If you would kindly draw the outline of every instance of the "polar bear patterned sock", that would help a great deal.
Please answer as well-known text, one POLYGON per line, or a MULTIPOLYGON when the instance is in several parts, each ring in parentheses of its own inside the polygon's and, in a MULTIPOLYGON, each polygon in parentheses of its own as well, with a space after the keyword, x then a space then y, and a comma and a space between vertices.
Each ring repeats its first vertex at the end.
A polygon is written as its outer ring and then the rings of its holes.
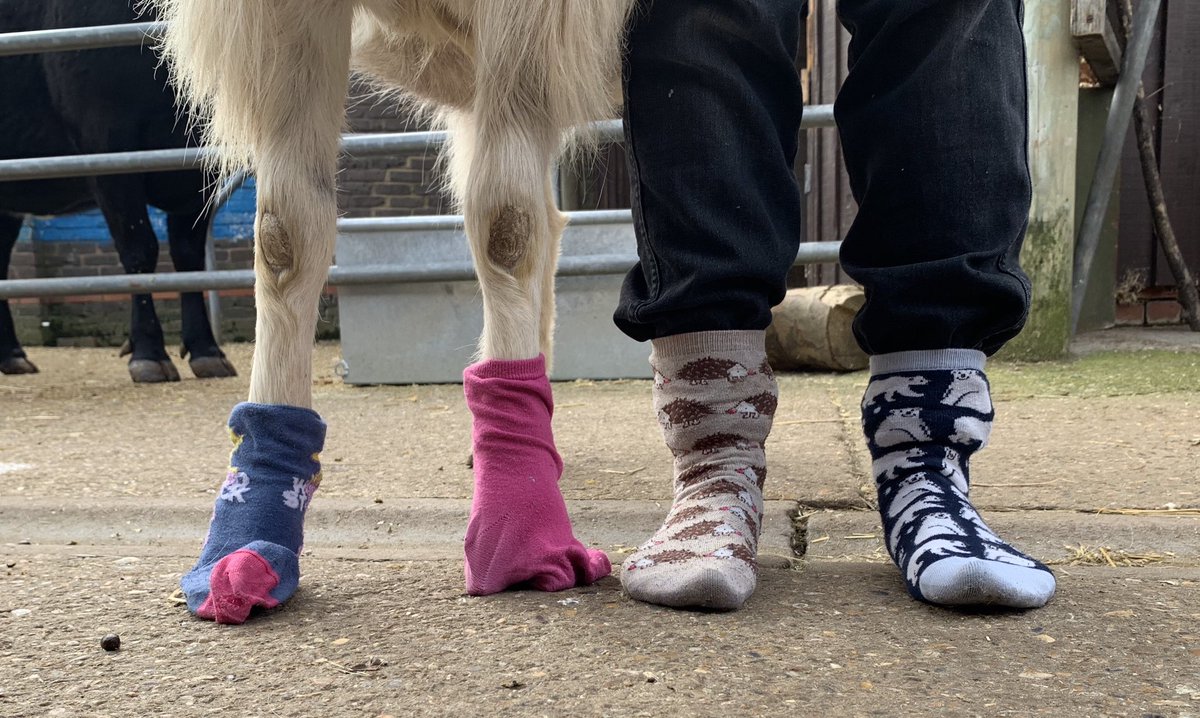
POLYGON ((229 420, 229 432, 234 445, 227 474, 218 496, 200 558, 194 568, 182 577, 181 584, 189 609, 199 617, 227 624, 242 624, 255 607, 271 608, 289 599, 298 587, 304 516, 320 480, 319 452, 323 449, 326 427, 319 415, 309 409, 290 406, 244 403, 235 406, 229 420))
POLYGON ((863 426, 872 458, 887 549, 900 570, 911 595, 920 600, 939 605, 994 605, 1017 608, 1041 607, 1055 594, 1055 579, 1047 567, 1002 541, 985 524, 969 500, 968 458, 986 444, 994 415, 984 364, 984 353, 973 350, 952 350, 902 352, 871 357, 871 379, 862 403, 863 426))
POLYGON ((762 489, 766 474, 764 449, 777 403, 777 384, 766 360, 763 331, 723 331, 685 334, 654 340, 651 361, 656 373, 652 399, 667 443, 675 458, 674 502, 662 527, 623 563, 622 584, 633 599, 669 606, 731 610, 739 608, 754 591, 757 575, 757 544, 763 513, 762 489))

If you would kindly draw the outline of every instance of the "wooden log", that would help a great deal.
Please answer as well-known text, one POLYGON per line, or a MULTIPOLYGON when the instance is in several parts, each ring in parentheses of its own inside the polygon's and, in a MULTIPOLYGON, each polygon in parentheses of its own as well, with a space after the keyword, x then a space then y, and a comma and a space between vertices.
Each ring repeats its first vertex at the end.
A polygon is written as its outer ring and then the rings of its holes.
POLYGON ((773 320, 765 335, 768 360, 775 370, 815 369, 820 370, 851 371, 867 368, 868 357, 857 344, 852 331, 853 319, 866 300, 861 287, 849 285, 836 285, 791 289, 782 303, 773 309, 773 320))

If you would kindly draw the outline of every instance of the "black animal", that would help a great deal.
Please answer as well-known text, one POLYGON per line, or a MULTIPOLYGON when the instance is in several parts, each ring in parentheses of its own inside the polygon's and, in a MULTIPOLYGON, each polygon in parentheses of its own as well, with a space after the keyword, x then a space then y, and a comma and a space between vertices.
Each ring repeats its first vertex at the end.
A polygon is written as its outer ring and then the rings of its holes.
MULTIPOLYGON (((0 159, 182 147, 194 141, 177 117, 174 96, 156 56, 148 46, 0 57, 0 159)), ((148 217, 147 203, 166 212, 171 257, 177 271, 203 270, 206 235, 211 220, 205 195, 206 177, 200 170, 0 183, 0 280, 7 278, 11 255, 24 214, 53 215, 100 207, 127 273, 154 272, 160 248, 148 217)), ((0 0, 0 32, 127 23, 137 20, 128 0, 0 0)), ((129 370, 134 382, 178 381, 180 377, 165 349, 163 334, 150 294, 134 295, 129 341, 124 350, 131 354, 129 370)), ((236 372, 214 339, 201 293, 182 293, 182 353, 197 378, 235 376, 236 372)), ((18 343, 8 303, 0 300, 0 372, 9 374, 37 372, 18 343)))

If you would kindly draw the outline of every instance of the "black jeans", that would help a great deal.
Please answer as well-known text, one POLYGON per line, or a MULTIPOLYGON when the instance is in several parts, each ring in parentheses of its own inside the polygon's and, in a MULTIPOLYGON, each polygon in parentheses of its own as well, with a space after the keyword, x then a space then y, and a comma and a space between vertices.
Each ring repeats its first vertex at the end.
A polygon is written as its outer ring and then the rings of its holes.
MULTIPOLYGON (((1029 307, 1029 284, 1016 262, 1029 211, 1025 67, 1020 0, 840 0, 839 16, 851 33, 850 71, 834 107, 851 184, 860 210, 842 245, 841 266, 866 290, 867 302, 855 322, 856 337, 871 354, 918 349, 973 348, 993 353, 1020 330, 1029 307)), ((641 0, 632 22, 624 75, 626 132, 640 260, 625 280, 615 322, 630 337, 641 340, 694 331, 766 328, 771 307, 781 301, 801 232, 801 192, 792 171, 801 112, 801 91, 794 64, 803 13, 801 0, 641 0)))

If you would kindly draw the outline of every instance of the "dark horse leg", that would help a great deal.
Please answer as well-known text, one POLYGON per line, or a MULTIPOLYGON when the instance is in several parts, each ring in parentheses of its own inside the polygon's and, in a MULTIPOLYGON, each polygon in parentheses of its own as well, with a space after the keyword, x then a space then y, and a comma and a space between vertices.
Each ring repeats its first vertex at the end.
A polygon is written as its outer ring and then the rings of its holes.
MULTIPOLYGON (((215 339, 202 292, 181 293, 182 328, 182 344, 181 357, 188 358, 191 370, 197 378, 219 378, 237 376, 235 368, 226 358, 215 339)), ((211 223, 210 213, 203 209, 198 212, 177 212, 168 214, 167 223, 170 251, 175 270, 182 272, 203 270, 208 230, 211 223)))
MULTIPOLYGON (((16 336, 14 323, 7 300, 0 300, 0 374, 26 374, 39 372, 37 367, 29 361, 16 336)), ((11 257, 22 223, 22 218, 16 215, 0 213, 0 280, 7 279, 11 257)))
MULTIPOLYGON (((104 215, 124 269, 131 274, 152 273, 156 269, 159 250, 157 238, 151 226, 146 204, 144 177, 140 175, 118 175, 92 178, 96 199, 104 215)), ((133 301, 129 342, 121 354, 130 353, 129 371, 134 383, 146 383, 179 381, 180 376, 165 351, 163 332, 150 294, 133 294, 133 301)))

